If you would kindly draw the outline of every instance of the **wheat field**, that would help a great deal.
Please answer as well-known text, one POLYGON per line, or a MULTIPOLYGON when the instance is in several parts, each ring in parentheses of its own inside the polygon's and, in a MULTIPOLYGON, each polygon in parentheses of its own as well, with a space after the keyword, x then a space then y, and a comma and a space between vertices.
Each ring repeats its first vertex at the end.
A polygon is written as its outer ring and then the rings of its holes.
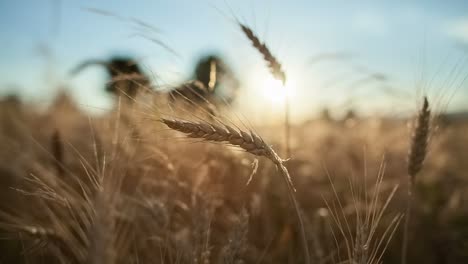
MULTIPOLYGON (((291 122, 288 97, 274 124, 257 123, 239 114, 230 104, 239 98, 221 98, 215 91, 232 73, 217 57, 207 57, 199 66, 194 79, 165 90, 143 73, 138 62, 123 58, 86 61, 70 72, 75 76, 90 65, 98 65, 108 70, 107 86, 95 88, 107 91, 114 102, 113 107, 100 114, 87 113, 65 89, 61 89, 48 107, 12 96, 2 98, 0 108, 0 263, 80 263, 103 264, 126 263, 321 263, 468 263, 468 163, 468 123, 466 119, 453 119, 440 110, 440 97, 424 93, 415 100, 412 113, 407 116, 348 115, 342 118, 332 118, 327 112, 300 122, 291 122)), ((288 72, 266 42, 248 25, 235 20, 235 25, 248 47, 254 51, 272 77, 284 85, 288 79, 288 72)))

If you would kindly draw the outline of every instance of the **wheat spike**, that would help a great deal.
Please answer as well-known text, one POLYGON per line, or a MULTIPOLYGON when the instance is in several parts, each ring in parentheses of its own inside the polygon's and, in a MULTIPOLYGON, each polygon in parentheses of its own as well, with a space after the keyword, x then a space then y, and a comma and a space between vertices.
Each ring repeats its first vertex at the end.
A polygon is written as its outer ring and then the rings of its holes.
POLYGON ((407 264, 407 257, 409 237, 409 227, 411 219, 414 182, 415 182, 415 177, 420 171, 427 153, 427 148, 430 130, 430 115, 431 115, 428 102, 427 97, 424 97, 423 104, 418 114, 416 121, 416 123, 412 137, 408 157, 408 165, 407 170, 409 178, 408 187, 408 192, 406 208, 404 228, 403 231, 403 238, 401 260, 402 264, 407 264))
POLYGON ((271 72, 276 79, 281 80, 284 84, 286 81, 286 75, 282 68, 282 67, 278 60, 272 54, 266 44, 261 42, 260 40, 250 28, 243 24, 239 23, 239 25, 246 36, 251 42, 254 47, 261 53, 265 61, 266 61, 271 72))
POLYGON ((421 170, 427 151, 427 147, 429 135, 430 123, 430 112, 428 100, 424 97, 423 105, 419 112, 412 138, 408 158, 408 173, 410 177, 412 182, 414 182, 415 175, 421 170))
POLYGON ((237 146, 254 155, 267 157, 276 164, 282 161, 274 151, 257 135, 253 132, 247 132, 236 129, 228 125, 220 126, 203 122, 195 122, 183 120, 178 120, 162 119, 160 120, 170 128, 186 134, 190 137, 195 138, 201 138, 208 141, 225 142, 232 145, 237 146))

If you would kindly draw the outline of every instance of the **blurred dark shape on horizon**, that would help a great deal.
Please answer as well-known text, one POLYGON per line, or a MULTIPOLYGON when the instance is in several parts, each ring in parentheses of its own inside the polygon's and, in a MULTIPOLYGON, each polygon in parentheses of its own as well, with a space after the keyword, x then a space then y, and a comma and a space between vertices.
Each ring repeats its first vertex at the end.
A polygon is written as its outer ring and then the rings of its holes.
MULTIPOLYGON (((0 99, 0 133, 4 136, 2 140, 9 142, 21 137, 21 133, 18 132, 23 126, 26 121, 26 117, 24 113, 28 111, 27 107, 23 103, 20 99, 20 97, 15 94, 10 94, 0 99)), ((2 157, 4 159, 6 158, 2 157)))
POLYGON ((324 107, 321 112, 320 115, 320 120, 328 122, 333 120, 333 117, 332 119, 330 111, 328 107, 324 107))
POLYGON ((445 113, 441 113, 439 117, 437 118, 439 122, 438 124, 444 126, 446 126, 458 124, 462 124, 468 120, 468 111, 457 111, 459 112, 445 113))
MULTIPOLYGON (((0 118, 3 124, 6 119, 11 119, 11 117, 17 117, 21 116, 23 105, 23 104, 19 96, 15 94, 9 94, 0 99, 0 118)), ((6 129, 8 128, 3 128, 6 129)))
POLYGON ((358 118, 358 116, 354 109, 350 108, 351 109, 348 109, 343 119, 343 121, 345 121, 354 120, 358 118))
MULTIPOLYGON (((169 92, 169 96, 172 101, 183 99, 187 100, 197 104, 209 102, 215 104, 222 103, 220 102, 231 104, 235 99, 240 85, 238 80, 234 75, 232 71, 221 58, 221 56, 211 54, 202 57, 196 64, 192 79, 180 85, 169 92)), ((106 69, 109 80, 106 86, 106 91, 116 95, 121 94, 131 98, 135 98, 138 92, 143 89, 150 89, 150 79, 142 70, 137 61, 127 56, 113 56, 109 60, 91 59, 83 62, 74 68, 71 72, 72 76, 77 74, 89 66, 96 65, 102 66, 106 69)))
POLYGON ((123 56, 115 56, 106 61, 107 60, 99 60, 93 59, 85 61, 72 70, 71 74, 76 75, 84 69, 92 65, 97 65, 104 66, 108 74, 109 80, 106 86, 106 91, 113 94, 122 94, 130 98, 135 98, 139 90, 149 86, 150 82, 148 76, 145 75, 141 69, 137 61, 129 57, 123 56))
POLYGON ((50 108, 52 112, 58 111, 62 113, 77 112, 79 112, 79 109, 76 103, 73 99, 71 95, 65 90, 67 89, 61 89, 52 102, 53 103, 49 106, 49 110, 50 108))
POLYGON ((15 94, 9 94, 0 99, 0 106, 12 109, 18 109, 20 108, 22 103, 19 97, 15 94))
POLYGON ((230 104, 235 100, 240 85, 238 80, 232 71, 218 55, 211 54, 202 57, 196 64, 192 80, 185 83, 170 92, 170 97, 173 101, 181 97, 189 100, 195 103, 202 103, 207 100, 215 104, 222 102, 230 104))

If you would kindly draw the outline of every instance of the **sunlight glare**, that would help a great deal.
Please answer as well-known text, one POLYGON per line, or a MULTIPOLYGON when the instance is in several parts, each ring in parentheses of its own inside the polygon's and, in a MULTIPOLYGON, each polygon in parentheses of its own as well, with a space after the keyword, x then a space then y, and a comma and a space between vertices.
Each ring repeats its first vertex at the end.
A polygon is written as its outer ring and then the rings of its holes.
POLYGON ((285 85, 283 85, 282 81, 276 79, 271 76, 269 76, 264 79, 262 87, 262 93, 265 99, 269 100, 272 103, 276 105, 283 105, 287 98, 291 99, 294 95, 294 87, 292 86, 290 81, 287 81, 285 85))

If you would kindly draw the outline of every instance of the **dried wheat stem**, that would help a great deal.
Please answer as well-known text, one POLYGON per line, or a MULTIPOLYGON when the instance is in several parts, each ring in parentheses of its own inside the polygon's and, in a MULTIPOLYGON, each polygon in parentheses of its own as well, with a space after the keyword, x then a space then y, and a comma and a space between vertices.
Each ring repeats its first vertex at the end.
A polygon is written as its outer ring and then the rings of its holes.
POLYGON ((276 165, 287 185, 289 198, 293 204, 299 223, 304 253, 305 263, 310 263, 310 258, 304 226, 298 203, 294 195, 295 190, 288 171, 284 164, 284 160, 280 158, 272 148, 264 142, 262 138, 252 131, 248 132, 242 131, 225 124, 219 125, 210 124, 205 122, 195 122, 183 120, 168 119, 162 118, 160 121, 170 128, 188 135, 188 137, 203 139, 207 141, 220 142, 226 142, 232 145, 237 146, 254 155, 263 156, 271 160, 276 165))
POLYGON ((285 139, 285 153, 286 157, 291 157, 290 138, 291 131, 290 128, 290 104, 289 99, 287 96, 285 100, 284 111, 284 119, 285 139))
POLYGON ((52 135, 51 138, 51 144, 52 152, 54 159, 54 161, 56 168, 57 175, 63 175, 64 173, 64 152, 62 140, 60 134, 58 130, 55 130, 52 135))
POLYGON ((406 264, 407 262, 408 238, 411 213, 412 209, 413 191, 416 176, 420 171, 427 153, 427 148, 430 130, 430 112, 428 100, 424 96, 423 104, 419 112, 411 141, 408 157, 408 165, 407 170, 409 178, 408 179, 408 194, 406 208, 405 221, 403 235, 401 262, 402 264, 406 264))

